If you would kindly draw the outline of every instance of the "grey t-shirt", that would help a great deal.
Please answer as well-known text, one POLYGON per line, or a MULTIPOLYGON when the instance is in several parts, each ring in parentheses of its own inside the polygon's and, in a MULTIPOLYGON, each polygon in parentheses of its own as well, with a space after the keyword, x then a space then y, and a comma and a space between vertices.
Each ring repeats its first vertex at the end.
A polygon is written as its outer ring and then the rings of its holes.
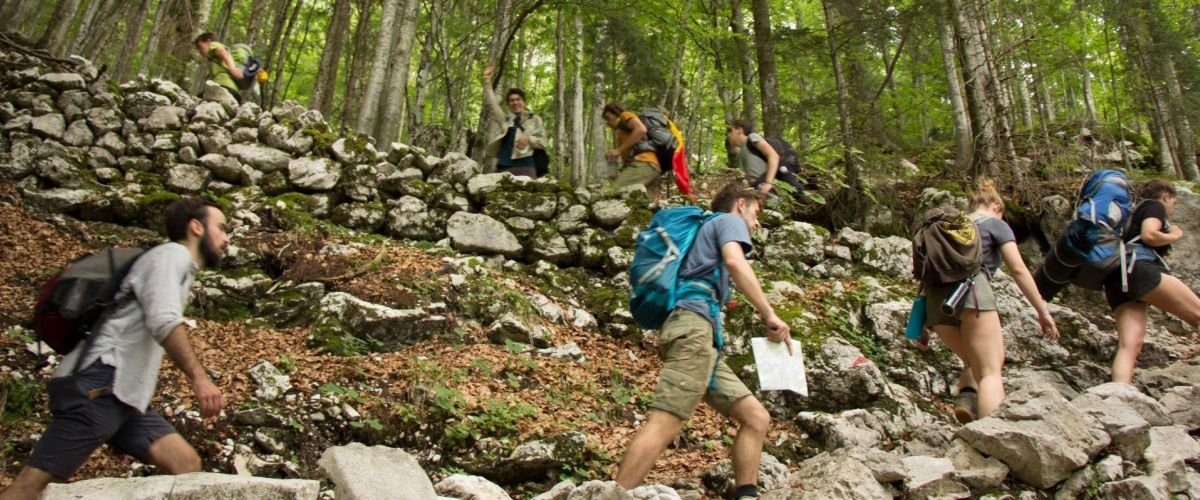
POLYGON ((983 269, 989 278, 992 278, 1002 263, 1002 256, 999 249, 1006 243, 1015 240, 1015 236, 1010 226, 1001 219, 994 217, 977 213, 973 213, 968 216, 975 221, 980 233, 983 257, 983 269))
MULTIPOLYGON (((719 276, 717 280, 717 289, 722 305, 729 301, 730 295, 730 277, 727 270, 722 264, 723 260, 721 249, 728 242, 735 241, 741 244, 746 253, 752 249, 751 237, 746 223, 735 214, 722 214, 701 226, 692 247, 689 251, 680 267, 680 279, 707 277, 713 274, 714 269, 719 269, 719 276)), ((706 317, 715 327, 717 318, 712 317, 709 304, 702 300, 681 300, 676 307, 699 313, 706 317)))
POLYGON ((749 182, 756 182, 764 177, 767 171, 768 166, 766 160, 750 152, 749 148, 754 147, 753 144, 765 140, 762 136, 756 133, 752 133, 747 136, 747 140, 740 149, 737 156, 740 164, 743 169, 745 177, 749 182))

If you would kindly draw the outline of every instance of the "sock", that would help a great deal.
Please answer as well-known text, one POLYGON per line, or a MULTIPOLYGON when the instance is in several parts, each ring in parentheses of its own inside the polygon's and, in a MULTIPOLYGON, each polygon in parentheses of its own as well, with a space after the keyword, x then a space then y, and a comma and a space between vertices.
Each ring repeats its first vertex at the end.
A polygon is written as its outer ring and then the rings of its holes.
POLYGON ((751 484, 749 485, 745 485, 737 486, 734 491, 733 498, 736 499, 747 496, 758 498, 758 493, 756 485, 751 484))
POLYGON ((977 392, 975 388, 971 387, 966 387, 959 389, 959 394, 968 393, 975 393, 977 392))

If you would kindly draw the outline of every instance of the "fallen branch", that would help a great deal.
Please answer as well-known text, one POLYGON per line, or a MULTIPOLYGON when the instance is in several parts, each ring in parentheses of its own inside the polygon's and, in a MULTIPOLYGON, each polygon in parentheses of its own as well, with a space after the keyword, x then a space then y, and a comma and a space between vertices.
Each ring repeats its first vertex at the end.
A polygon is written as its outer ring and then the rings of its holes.
POLYGON ((4 32, 0 34, 0 45, 27 56, 34 57, 50 62, 56 63, 65 66, 70 69, 74 69, 79 65, 76 61, 60 58, 43 49, 31 48, 22 36, 16 33, 8 32, 4 32))

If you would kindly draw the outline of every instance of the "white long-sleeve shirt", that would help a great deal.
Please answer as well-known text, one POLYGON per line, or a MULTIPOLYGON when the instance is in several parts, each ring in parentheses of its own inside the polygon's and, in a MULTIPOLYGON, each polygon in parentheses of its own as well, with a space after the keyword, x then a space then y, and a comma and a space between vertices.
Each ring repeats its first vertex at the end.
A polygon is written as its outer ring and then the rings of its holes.
MULTIPOLYGON (((149 250, 136 261, 122 284, 118 298, 131 294, 135 300, 126 300, 101 327, 81 368, 85 368, 97 359, 115 368, 114 395, 122 402, 144 413, 148 407, 156 388, 158 374, 164 352, 161 344, 184 319, 183 312, 190 298, 190 291, 197 266, 187 248, 178 243, 171 242, 159 245, 149 250)), ((55 371, 54 377, 70 376, 86 343, 82 342, 64 358, 55 371)))

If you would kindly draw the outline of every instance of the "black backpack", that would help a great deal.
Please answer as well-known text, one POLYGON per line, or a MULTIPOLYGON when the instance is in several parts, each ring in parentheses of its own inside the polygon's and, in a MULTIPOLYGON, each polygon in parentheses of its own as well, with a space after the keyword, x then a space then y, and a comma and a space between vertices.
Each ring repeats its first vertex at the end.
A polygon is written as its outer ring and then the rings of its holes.
MULTIPOLYGON (((780 165, 794 171, 799 164, 799 158, 797 153, 793 146, 783 139, 772 137, 767 137, 763 139, 776 151, 780 158, 780 165)), ((748 144, 749 152, 760 158, 766 163, 767 157, 753 144, 748 144)))
POLYGON ((51 347, 55 352, 64 355, 72 351, 80 341, 87 339, 115 309, 118 302, 116 298, 124 279, 135 262, 146 251, 139 248, 112 248, 99 253, 81 257, 47 281, 42 287, 34 312, 33 326, 38 339, 51 347))
MULTIPOLYGON (((672 130, 674 124, 664 112, 657 108, 650 107, 643 110, 637 115, 647 130, 645 139, 633 146, 632 151, 633 156, 646 151, 653 151, 657 158, 661 172, 672 171, 672 159, 680 144, 672 130)), ((626 131, 630 130, 623 126, 626 131)))

